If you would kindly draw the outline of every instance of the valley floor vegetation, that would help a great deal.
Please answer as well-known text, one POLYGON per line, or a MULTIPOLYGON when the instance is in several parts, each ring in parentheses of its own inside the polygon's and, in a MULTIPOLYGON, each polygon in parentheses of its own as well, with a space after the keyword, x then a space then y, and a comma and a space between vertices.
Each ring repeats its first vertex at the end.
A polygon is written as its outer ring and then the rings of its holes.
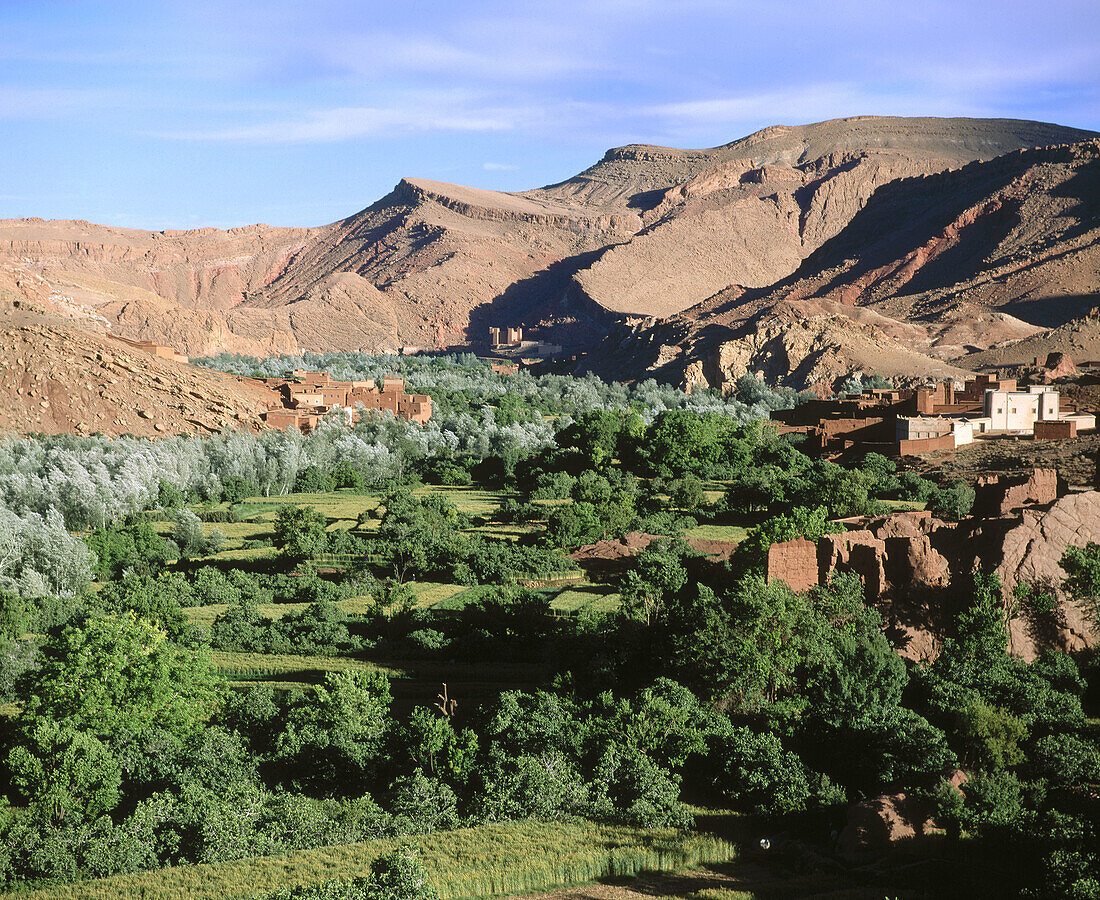
MULTIPOLYGON (((960 518, 974 497, 964 484, 936 485, 875 454, 847 467, 809 458, 765 423, 767 411, 799 399, 745 377, 729 399, 646 384, 627 388, 589 379, 497 375, 471 357, 418 361, 343 355, 332 358, 212 361, 245 374, 324 364, 340 379, 399 372, 437 404, 427 428, 376 416, 349 428, 325 423, 315 433, 226 434, 205 439, 5 438, 0 444, 0 747, 7 796, 0 808, 0 876, 6 889, 36 896, 382 897, 409 900, 506 894, 623 873, 732 859, 737 849, 693 820, 697 809, 730 809, 757 832, 797 835, 826 850, 851 801, 902 790, 935 810, 935 851, 905 895, 1100 896, 1096 827, 1100 764, 1095 723, 1087 714, 1094 661, 1049 651, 1030 663, 1009 656, 1000 584, 979 570, 936 598, 952 623, 941 654, 930 664, 902 660, 853 575, 801 595, 762 577, 769 543, 838 530, 835 518, 909 506, 960 518), (635 532, 655 537, 635 556, 574 561, 576 548, 635 532), (694 536, 737 544, 727 563, 692 548, 694 536), (946 779, 959 768, 970 776, 960 791, 946 779)), ((1068 591, 1093 610, 1100 601, 1100 547, 1067 553, 1068 591)))

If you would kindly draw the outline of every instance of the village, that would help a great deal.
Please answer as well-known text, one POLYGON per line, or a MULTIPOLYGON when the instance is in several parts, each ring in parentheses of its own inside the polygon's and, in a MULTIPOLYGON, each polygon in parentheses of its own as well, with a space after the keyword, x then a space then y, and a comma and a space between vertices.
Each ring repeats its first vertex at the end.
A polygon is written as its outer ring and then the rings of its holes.
POLYGON ((314 430, 322 418, 337 409, 341 410, 347 424, 357 421, 363 411, 388 412, 397 417, 422 425, 428 422, 432 413, 431 399, 426 395, 410 395, 405 392, 403 379, 394 377, 383 378, 380 387, 371 381, 334 381, 327 372, 311 372, 299 369, 292 372, 289 378, 247 379, 276 391, 282 401, 281 406, 271 406, 263 416, 268 427, 280 429, 295 427, 305 432, 314 430))
POLYGON ((978 374, 961 386, 949 381, 910 389, 867 389, 857 396, 807 401, 793 408, 774 411, 771 415, 781 433, 805 434, 808 451, 819 455, 831 455, 854 449, 897 455, 908 455, 954 449, 982 438, 1002 435, 1047 440, 1069 439, 1096 427, 1096 414, 1078 410, 1049 384, 1018 385, 1017 379, 994 374, 978 374))

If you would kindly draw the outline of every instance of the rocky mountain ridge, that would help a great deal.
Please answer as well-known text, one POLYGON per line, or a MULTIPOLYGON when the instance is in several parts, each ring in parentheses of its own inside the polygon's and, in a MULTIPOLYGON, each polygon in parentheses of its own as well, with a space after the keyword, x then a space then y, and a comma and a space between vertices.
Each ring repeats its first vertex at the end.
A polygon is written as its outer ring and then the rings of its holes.
POLYGON ((916 373, 927 366, 920 353, 948 361, 1039 334, 1067 313, 1091 309, 1096 288, 1093 263, 1092 133, 1040 123, 1007 120, 858 117, 802 126, 774 126, 709 151, 631 145, 610 151, 594 166, 559 184, 511 194, 408 178, 362 212, 322 228, 275 228, 259 225, 225 231, 142 232, 78 222, 0 221, 0 262, 27 272, 127 337, 168 343, 193 356, 225 350, 261 355, 305 350, 393 350, 401 346, 442 346, 483 339, 488 325, 523 325, 571 351, 596 348, 584 365, 618 378, 655 374, 670 380, 721 384, 743 365, 797 385, 872 364, 916 373), (1028 147, 1072 144, 1079 149, 1050 150, 1039 164, 1028 147), (814 337, 778 333, 811 318, 814 337), (714 353, 717 346, 743 340, 744 347, 714 353), (637 338, 624 343, 624 326, 637 338))

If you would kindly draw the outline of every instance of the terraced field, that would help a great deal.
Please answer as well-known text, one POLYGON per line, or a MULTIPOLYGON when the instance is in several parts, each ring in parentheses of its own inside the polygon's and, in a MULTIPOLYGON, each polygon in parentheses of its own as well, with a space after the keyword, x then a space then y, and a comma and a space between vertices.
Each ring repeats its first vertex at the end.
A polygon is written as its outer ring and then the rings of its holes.
MULTIPOLYGON (((695 865, 728 861, 737 856, 734 845, 710 835, 670 829, 640 829, 583 822, 521 821, 448 831, 405 839, 414 845, 431 883, 443 900, 500 896, 650 871, 667 871, 695 865)), ((250 900, 281 888, 350 879, 368 874, 372 861, 397 846, 394 840, 379 840, 356 844, 297 851, 270 856, 164 869, 2 895, 3 900, 105 900, 126 897, 167 900, 250 900)))
POLYGON ((391 677, 403 677, 407 674, 400 669, 380 665, 369 661, 344 657, 308 656, 293 654, 271 654, 213 651, 211 657, 214 666, 231 681, 253 681, 274 679, 298 681, 307 678, 318 680, 326 673, 354 670, 381 671, 391 677))

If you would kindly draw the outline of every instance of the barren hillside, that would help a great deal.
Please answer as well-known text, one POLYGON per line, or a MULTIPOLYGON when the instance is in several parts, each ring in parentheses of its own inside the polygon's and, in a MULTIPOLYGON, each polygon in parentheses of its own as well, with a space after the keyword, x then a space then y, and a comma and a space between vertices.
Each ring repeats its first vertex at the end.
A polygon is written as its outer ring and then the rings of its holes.
MULTIPOLYGON (((619 315, 669 316, 707 300, 732 285, 758 292, 806 271, 807 258, 834 243, 885 188, 1024 148, 1084 140, 1092 133, 1040 123, 1002 120, 858 118, 794 127, 776 126, 718 148, 695 151, 633 145, 608 152, 598 164, 560 184, 512 195, 409 178, 372 206, 340 222, 314 230, 255 226, 227 231, 141 232, 76 222, 0 221, 0 261, 27 273, 24 284, 45 283, 56 306, 86 306, 125 336, 167 342, 192 355, 227 350, 259 354, 306 349, 393 349, 402 345, 437 346, 483 337, 488 324, 542 325, 541 335, 574 348, 594 344, 619 315)), ((940 345, 966 345, 970 334, 945 313, 940 345)), ((1071 259, 1063 284, 1087 296, 1089 279, 1071 259)), ((944 268, 943 284, 966 283, 973 258, 944 268)), ((1019 307, 1039 298, 1039 286, 1008 297, 1019 307)), ((1035 333, 1022 323, 1005 322, 1006 334, 1017 339, 1035 333)), ((910 318, 906 312, 882 309, 890 318, 910 318)), ((974 348, 990 346, 980 333, 974 348)))
POLYGON ((804 260, 794 274, 762 289, 735 284, 674 318, 673 330, 660 323, 618 336, 603 350, 603 356, 639 360, 634 373, 657 370, 667 380, 700 380, 719 385, 747 371, 760 371, 798 387, 814 380, 807 373, 825 374, 816 358, 831 357, 830 369, 842 376, 851 371, 934 375, 948 362, 964 367, 1023 362, 1059 348, 1078 358, 1097 356, 1096 319, 1067 320, 1100 305, 1100 140, 1068 145, 1016 152, 935 175, 894 180, 878 189, 842 230, 804 260), (791 346, 798 331, 817 330, 815 340, 777 364, 777 352, 763 352, 778 337, 791 346), (827 321, 831 330, 849 331, 848 344, 859 332, 879 338, 875 352, 858 351, 823 330, 827 321), (646 348, 661 344, 656 366, 646 348))
POLYGON ((259 415, 274 397, 272 393, 218 373, 162 359, 39 308, 0 286, 0 433, 64 433, 154 436, 161 434, 209 434, 223 429, 260 428, 259 415))

